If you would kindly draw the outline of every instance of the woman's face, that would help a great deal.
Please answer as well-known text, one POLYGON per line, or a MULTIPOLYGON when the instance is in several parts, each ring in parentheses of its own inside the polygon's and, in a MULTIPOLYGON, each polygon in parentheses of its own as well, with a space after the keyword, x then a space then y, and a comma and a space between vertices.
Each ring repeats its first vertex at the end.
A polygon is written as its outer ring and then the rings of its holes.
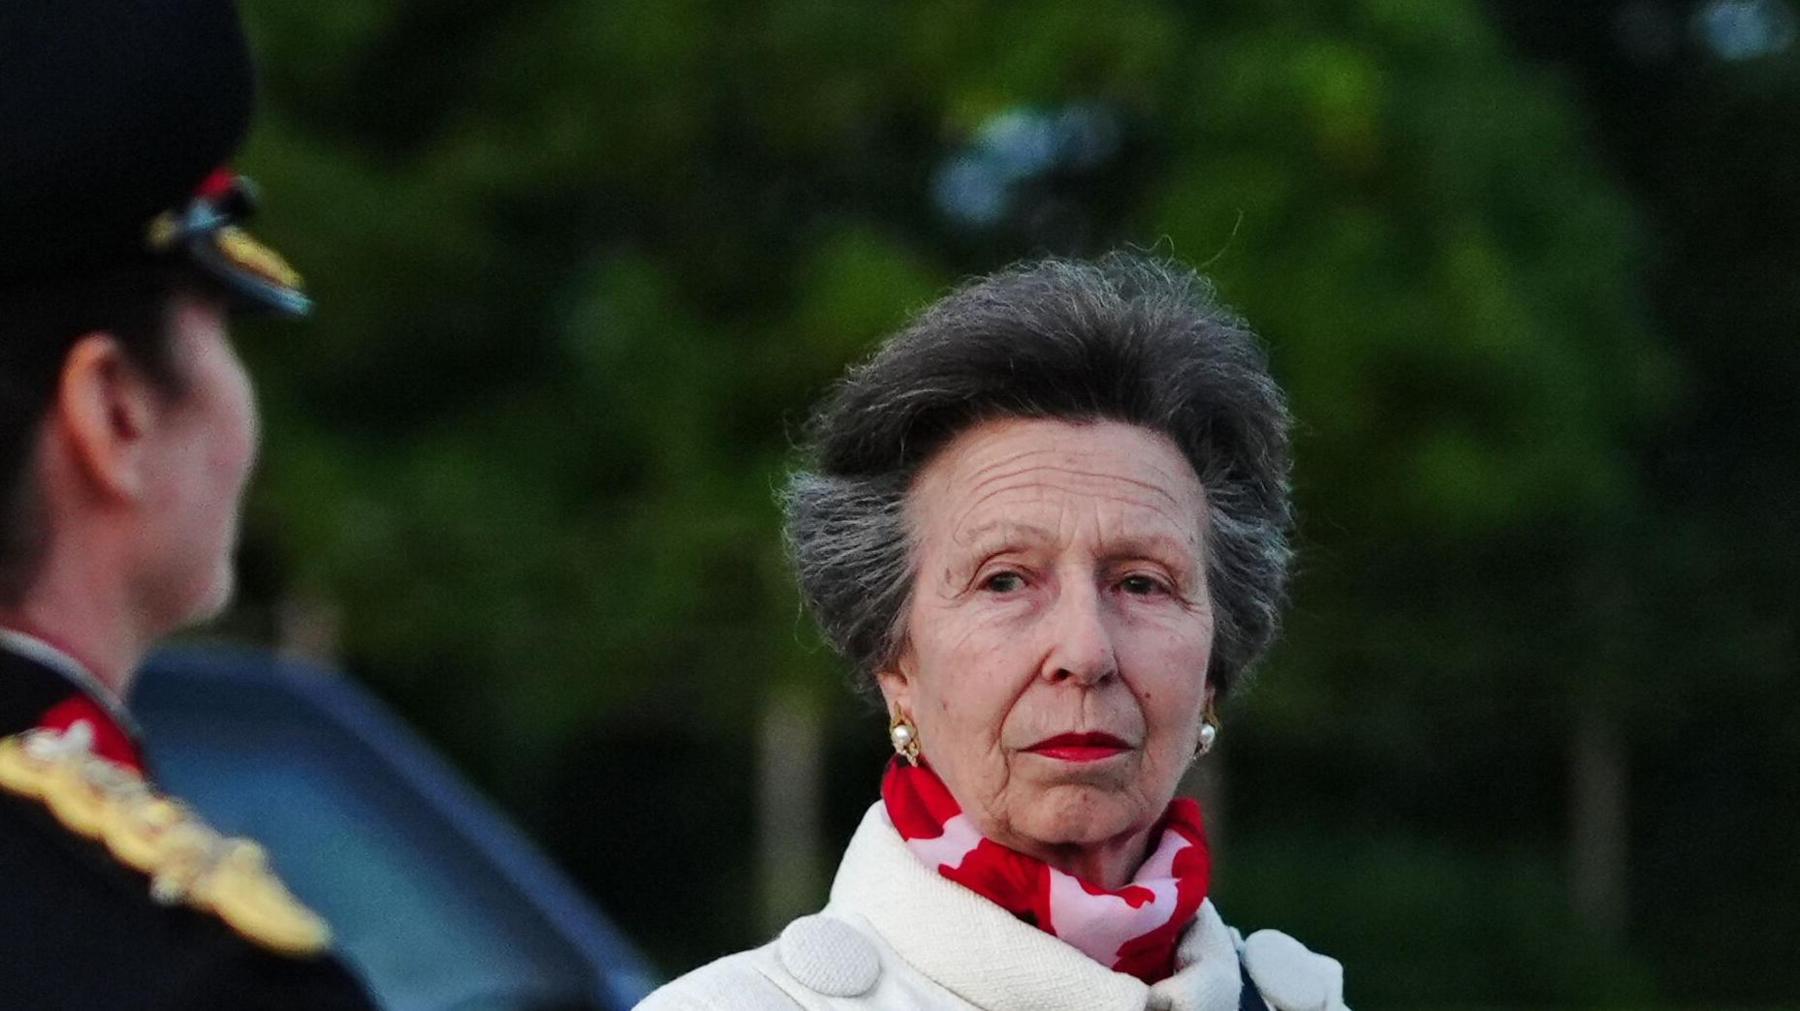
POLYGON ((901 659, 879 679, 890 708, 912 718, 926 758, 985 837, 1094 878, 1129 875, 1193 755, 1209 690, 1205 680, 1215 623, 1204 574, 1204 492, 1194 472, 1173 443, 1158 433, 1125 423, 1013 419, 985 423, 961 434, 925 465, 911 490, 908 505, 916 552, 916 574, 901 659))

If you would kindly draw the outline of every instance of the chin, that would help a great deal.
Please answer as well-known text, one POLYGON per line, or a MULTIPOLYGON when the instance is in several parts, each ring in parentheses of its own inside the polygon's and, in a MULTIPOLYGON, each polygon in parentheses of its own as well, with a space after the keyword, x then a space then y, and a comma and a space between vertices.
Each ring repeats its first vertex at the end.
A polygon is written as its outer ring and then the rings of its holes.
POLYGON ((1079 784, 1050 787, 1033 805, 1033 809, 1023 823, 1029 827, 1028 833, 1042 843, 1053 845, 1076 845, 1097 844, 1147 827, 1161 811, 1146 814, 1134 796, 1117 790, 1079 784))
POLYGON ((177 620, 172 623, 172 630, 206 623, 222 614, 233 598, 235 587, 235 576, 228 565, 206 585, 199 588, 187 598, 191 602, 178 613, 177 620))

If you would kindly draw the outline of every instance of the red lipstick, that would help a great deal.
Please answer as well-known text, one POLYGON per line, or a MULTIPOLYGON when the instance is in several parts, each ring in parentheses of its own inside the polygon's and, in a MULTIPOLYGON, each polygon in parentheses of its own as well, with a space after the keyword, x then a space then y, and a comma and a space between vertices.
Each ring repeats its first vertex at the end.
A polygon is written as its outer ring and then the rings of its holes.
POLYGON ((1111 757, 1129 749, 1130 745, 1113 735, 1095 732, 1062 734, 1040 741, 1025 750, 1057 760, 1073 762, 1091 762, 1111 757))

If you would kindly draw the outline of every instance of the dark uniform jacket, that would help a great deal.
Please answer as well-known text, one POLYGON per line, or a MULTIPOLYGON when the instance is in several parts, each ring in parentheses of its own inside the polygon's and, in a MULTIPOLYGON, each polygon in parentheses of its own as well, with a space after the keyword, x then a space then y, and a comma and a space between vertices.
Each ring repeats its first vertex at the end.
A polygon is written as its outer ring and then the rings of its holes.
POLYGON ((93 686, 83 686, 84 672, 48 650, 22 650, 0 646, 0 1009, 127 1011, 134 1009, 372 1009, 363 987, 329 951, 324 924, 292 899, 261 862, 260 850, 248 841, 220 839, 188 812, 141 781, 141 762, 129 721, 93 686), (139 816, 134 828, 186 834, 157 836, 147 848, 118 819, 139 816))

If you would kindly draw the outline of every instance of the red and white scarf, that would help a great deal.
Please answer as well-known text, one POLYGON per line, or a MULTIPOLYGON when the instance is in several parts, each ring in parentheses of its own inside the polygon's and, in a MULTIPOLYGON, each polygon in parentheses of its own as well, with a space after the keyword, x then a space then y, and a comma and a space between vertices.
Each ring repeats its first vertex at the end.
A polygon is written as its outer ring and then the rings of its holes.
POLYGON ((889 765, 882 782, 882 796, 890 819, 913 854, 944 877, 976 892, 1024 921, 1068 943, 1112 969, 1152 984, 1173 974, 1175 949, 1184 930, 1195 920, 1209 886, 1211 863, 1198 805, 1191 799, 1177 798, 1157 825, 1154 847, 1131 883, 1117 890, 1104 889, 982 837, 939 777, 925 766, 910 766, 895 758, 889 765))

